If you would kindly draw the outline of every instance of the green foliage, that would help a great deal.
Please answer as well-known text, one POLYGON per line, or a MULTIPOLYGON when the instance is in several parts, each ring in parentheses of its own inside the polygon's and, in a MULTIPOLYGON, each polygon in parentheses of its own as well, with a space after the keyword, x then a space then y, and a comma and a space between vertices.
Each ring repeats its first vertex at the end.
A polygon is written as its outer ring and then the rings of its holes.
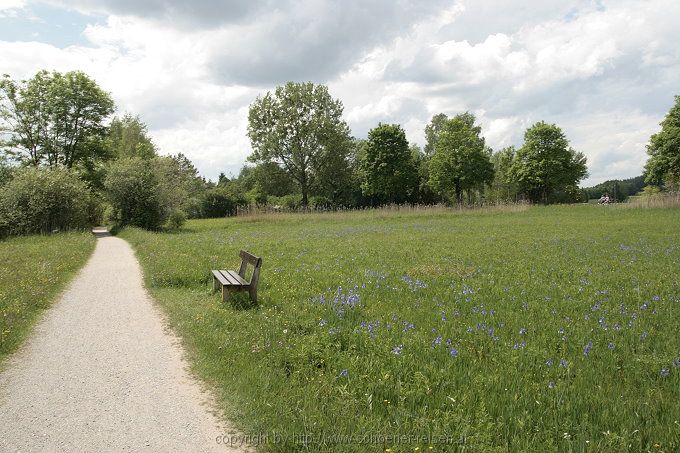
POLYGON ((91 198, 87 185, 72 171, 65 169, 40 169, 30 167, 17 170, 13 179, 0 189, 0 236, 42 233, 84 228, 88 226, 91 198))
POLYGON ((636 195, 639 192, 645 187, 645 176, 639 176, 637 177, 621 180, 609 180, 591 187, 585 188, 583 190, 586 199, 598 199, 604 195, 607 194, 616 201, 624 201, 630 196, 636 195))
POLYGON ((152 160, 159 185, 158 194, 161 204, 167 212, 178 209, 184 211, 188 216, 193 218, 201 216, 201 207, 206 188, 203 179, 198 176, 198 172, 190 160, 180 152, 176 155, 158 157, 152 160))
POLYGON ((183 227, 187 220, 187 215, 182 211, 178 209, 175 209, 170 212, 167 222, 167 227, 171 230, 178 230, 183 227))
POLYGON ((63 289, 72 276, 81 268, 95 247, 95 238, 90 232, 82 233, 69 232, 45 236, 35 236, 12 238, 0 242, 0 308, 0 366, 11 352, 15 352, 32 330, 31 328, 41 313, 50 306, 54 299, 63 289))
POLYGON ((227 186, 224 185, 213 188, 207 189, 203 197, 201 211, 203 217, 210 218, 224 217, 236 215, 238 207, 246 205, 247 201, 244 196, 237 192, 232 190, 227 186))
POLYGON ((516 150, 513 146, 504 148, 497 152, 492 154, 491 158, 494 168, 494 177, 493 181, 485 195, 490 201, 498 203, 507 202, 512 202, 517 200, 518 192, 518 188, 516 183, 512 182, 510 175, 510 171, 516 150))
POLYGON ((461 204, 463 192, 482 188, 493 181, 494 169, 490 159, 490 150, 486 148, 484 139, 481 135, 481 128, 475 125, 475 118, 473 114, 467 112, 446 120, 441 123, 435 148, 435 152, 429 164, 429 170, 430 184, 437 193, 456 202, 461 204))
POLYGON ((403 203, 411 200, 417 189, 418 181, 418 175, 404 130, 397 124, 380 124, 369 132, 367 141, 365 145, 363 160, 361 164, 362 182, 361 188, 364 195, 372 200, 373 204, 394 203, 403 203))
POLYGON ((662 129, 650 138, 650 142, 647 147, 647 151, 650 156, 645 166, 645 170, 646 182, 657 185, 664 184, 672 190, 680 190, 680 96, 675 96, 675 103, 661 123, 662 129))
POLYGON ((82 72, 69 72, 65 73, 40 71, 31 79, 17 83, 7 76, 0 80, 0 118, 10 137, 2 144, 13 157, 25 164, 36 166, 45 164, 51 167, 61 166, 71 168, 79 164, 85 164, 104 158, 105 152, 103 141, 107 131, 104 122, 114 109, 114 104, 110 95, 102 90, 95 82, 82 72))
POLYGON ((429 124, 425 128, 425 132, 426 144, 424 148, 424 152, 426 156, 430 157, 434 155, 436 148, 437 142, 443 126, 448 119, 447 115, 440 113, 433 116, 429 124))
POLYGON ((391 214, 385 211, 189 221, 187 234, 154 234, 127 228, 121 234, 134 245, 145 272, 145 283, 167 313, 170 325, 184 338, 194 370, 222 394, 221 405, 247 434, 278 433, 283 441, 266 445, 268 451, 414 451, 429 452, 427 443, 368 445, 330 440, 335 436, 355 434, 447 434, 454 444, 433 444, 433 451, 678 451, 680 446, 674 423, 680 419, 680 369, 672 364, 678 357, 679 312, 677 274, 680 209, 623 209, 584 205, 477 211, 460 214, 444 210, 391 214), (209 269, 238 268, 238 250, 245 248, 264 259, 256 309, 240 310, 210 292, 209 269), (308 433, 313 443, 303 445, 298 433, 308 433))
POLYGON ((0 155, 0 188, 6 184, 12 179, 14 170, 15 170, 7 161, 6 157, 4 155, 0 155))
POLYGON ((282 86, 278 86, 273 93, 269 92, 262 97, 258 97, 250 106, 248 132, 253 150, 249 160, 255 162, 274 162, 282 166, 299 185, 302 196, 302 205, 307 205, 310 188, 323 156, 328 156, 332 153, 340 152, 349 136, 349 129, 342 119, 343 107, 341 102, 331 97, 326 86, 309 83, 295 83, 289 82, 282 86))
POLYGON ((524 135, 524 144, 516 153, 509 174, 510 181, 517 183, 520 191, 526 194, 532 202, 548 203, 557 191, 573 190, 577 186, 579 181, 587 176, 586 158, 581 152, 577 152, 570 148, 568 140, 560 128, 556 125, 539 122, 528 128, 524 135))
POLYGON ((139 116, 133 116, 129 113, 120 118, 115 116, 110 124, 106 138, 106 146, 110 155, 115 158, 126 158, 139 157, 143 159, 149 159, 154 157, 158 154, 156 148, 148 134, 147 126, 140 120, 139 116))
POLYGON ((133 225, 148 229, 158 229, 165 221, 171 208, 164 203, 170 198, 161 193, 161 186, 155 166, 157 161, 136 157, 116 160, 110 164, 104 184, 107 197, 113 208, 115 221, 124 225, 133 225))
POLYGON ((295 181, 288 172, 275 162, 263 162, 253 167, 247 166, 242 167, 237 181, 243 192, 249 192, 258 184, 261 190, 267 195, 281 196, 295 192, 297 189, 295 181))

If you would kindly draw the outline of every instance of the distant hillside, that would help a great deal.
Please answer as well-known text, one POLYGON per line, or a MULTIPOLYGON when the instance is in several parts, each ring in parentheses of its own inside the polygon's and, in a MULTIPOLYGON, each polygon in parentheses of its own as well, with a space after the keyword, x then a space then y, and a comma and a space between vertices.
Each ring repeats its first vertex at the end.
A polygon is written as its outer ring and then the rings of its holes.
POLYGON ((599 198, 604 194, 608 194, 617 201, 623 201, 629 196, 634 195, 640 191, 646 185, 644 181, 644 176, 641 175, 636 177, 622 180, 609 180, 594 186, 582 189, 583 192, 587 199, 594 199, 599 198))

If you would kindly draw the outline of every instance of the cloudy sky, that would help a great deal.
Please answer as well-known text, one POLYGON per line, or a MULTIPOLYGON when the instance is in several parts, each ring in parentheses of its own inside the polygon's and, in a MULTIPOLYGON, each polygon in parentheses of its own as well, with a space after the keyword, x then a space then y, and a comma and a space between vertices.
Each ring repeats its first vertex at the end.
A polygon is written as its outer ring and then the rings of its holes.
POLYGON ((402 124, 410 141, 424 145, 424 127, 435 113, 455 114, 468 110, 475 113, 492 148, 521 144, 524 129, 540 119, 561 125, 574 148, 587 154, 591 176, 584 184, 639 175, 646 159, 645 145, 680 91, 680 1, 501 0, 249 0, 0 0, 0 71, 17 79, 28 78, 41 69, 85 71, 116 99, 119 114, 131 111, 148 124, 152 137, 164 154, 182 152, 191 158, 204 176, 214 179, 222 171, 235 176, 251 150, 246 135, 248 107, 255 97, 286 81, 309 81, 328 84, 332 95, 344 101, 346 119, 357 138, 382 121, 402 124))

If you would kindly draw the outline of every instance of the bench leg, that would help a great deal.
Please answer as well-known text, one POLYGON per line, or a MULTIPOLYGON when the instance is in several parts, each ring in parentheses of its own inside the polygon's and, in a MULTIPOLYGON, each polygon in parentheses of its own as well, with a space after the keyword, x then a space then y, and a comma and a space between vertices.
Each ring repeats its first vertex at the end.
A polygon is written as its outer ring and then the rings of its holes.
POLYGON ((218 281, 216 277, 213 276, 213 293, 219 289, 218 281))
POLYGON ((228 291, 227 286, 222 286, 222 298, 223 302, 226 302, 228 299, 229 293, 229 289, 228 291))
POLYGON ((257 302, 257 290, 255 287, 252 287, 248 288, 249 295, 252 302, 256 304, 257 302))

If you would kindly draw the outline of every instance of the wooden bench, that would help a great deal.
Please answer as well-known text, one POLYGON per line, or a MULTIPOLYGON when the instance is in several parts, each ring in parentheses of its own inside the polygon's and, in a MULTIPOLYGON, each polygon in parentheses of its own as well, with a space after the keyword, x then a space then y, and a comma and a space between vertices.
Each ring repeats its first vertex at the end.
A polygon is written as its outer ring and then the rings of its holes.
POLYGON ((213 291, 217 291, 220 284, 222 287, 222 300, 226 301, 230 292, 241 291, 248 291, 251 300, 256 303, 257 301, 257 288, 262 259, 242 250, 241 249, 240 254, 242 261, 238 272, 230 270, 212 270, 213 280, 213 291), (250 281, 245 280, 246 276, 246 272, 248 264, 253 265, 253 272, 250 281))

